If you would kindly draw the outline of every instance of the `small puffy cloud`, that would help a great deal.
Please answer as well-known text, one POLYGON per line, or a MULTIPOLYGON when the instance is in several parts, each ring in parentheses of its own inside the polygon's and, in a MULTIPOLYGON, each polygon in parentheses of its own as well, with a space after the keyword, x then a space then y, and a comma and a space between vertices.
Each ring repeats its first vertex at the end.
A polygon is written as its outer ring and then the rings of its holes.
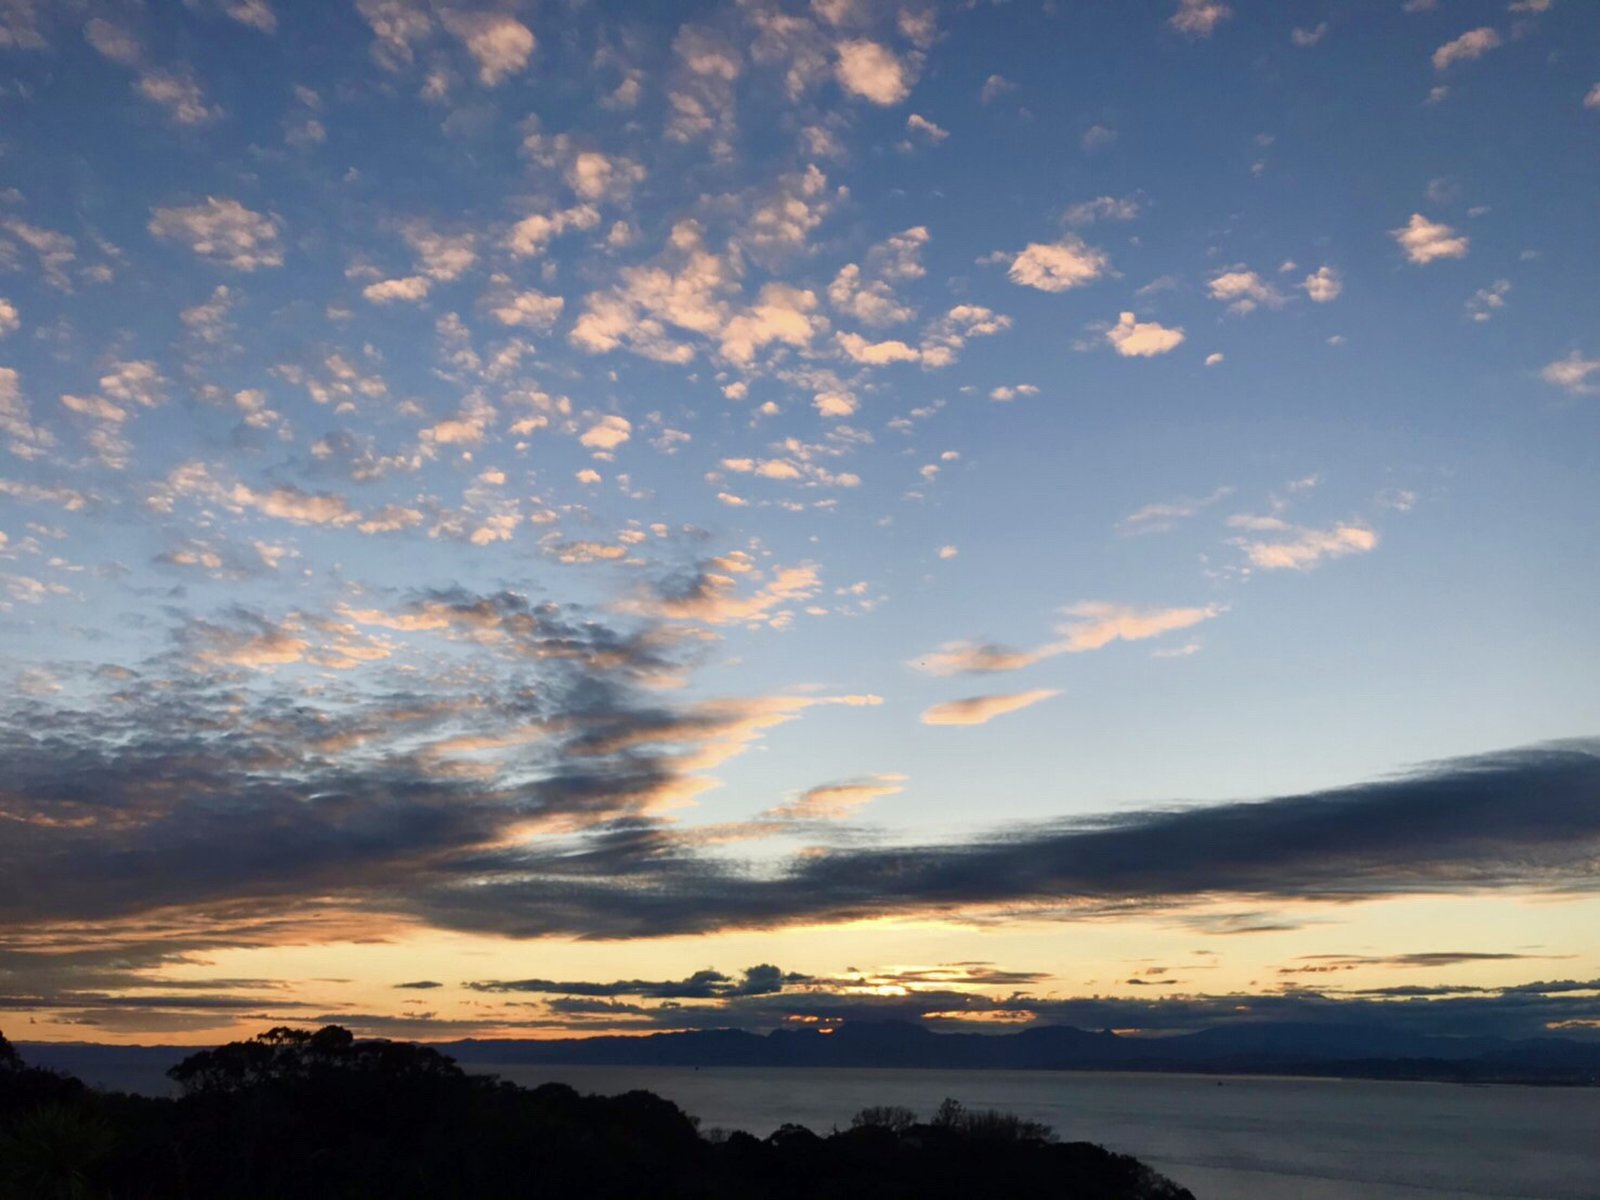
POLYGON ((863 280, 861 266, 848 262, 838 273, 828 289, 828 297, 834 308, 870 325, 881 326, 899 323, 912 319, 917 310, 899 300, 888 283, 881 279, 863 280))
POLYGON ((6 298, 0 296, 0 337, 6 336, 20 328, 20 317, 17 308, 6 298))
POLYGON ((1109 256, 1102 250, 1088 245, 1080 238, 1071 235, 1055 243, 1032 243, 1015 256, 1008 270, 1008 276, 1014 283, 1048 292, 1057 293, 1088 284, 1102 277, 1108 271, 1110 264, 1109 256))
POLYGON ((953 545, 945 545, 940 547, 937 553, 938 558, 942 560, 947 560, 952 559, 958 556, 959 552, 958 548, 953 545))
POLYGON ((1505 307, 1507 297, 1512 287, 1509 280, 1499 279, 1487 287, 1478 289, 1467 303, 1467 310, 1473 321, 1481 323, 1491 320, 1494 313, 1505 307))
POLYGON ((1226 4, 1211 0, 1179 0, 1177 9, 1168 20, 1168 25, 1175 30, 1193 37, 1209 37, 1220 23, 1232 16, 1232 9, 1226 4))
POLYGON ((836 47, 835 79, 846 92, 880 105, 895 105, 906 99, 911 89, 911 82, 905 65, 886 47, 867 39, 855 39, 842 42, 836 47))
POLYGON ((1587 108, 1596 109, 1600 109, 1600 82, 1597 82, 1586 94, 1583 101, 1583 106, 1587 108))
POLYGON ((1206 356, 1204 361, 1204 365, 1209 367, 1221 364, 1225 359, 1225 355, 1220 352, 1214 352, 1206 356))
POLYGON ((503 325, 524 327, 540 330, 548 330, 562 313, 565 302, 563 297, 548 295, 533 289, 516 294, 490 311, 503 325))
POLYGON ((913 112, 907 119, 906 130, 909 137, 916 137, 934 145, 941 143, 949 137, 949 131, 941 127, 934 122, 913 112))
POLYGON ((1064 212, 1063 218, 1067 223, 1075 225, 1086 225, 1098 220, 1111 220, 1124 221, 1136 219, 1141 214, 1141 203, 1137 196, 1118 197, 1101 196, 1092 200, 1073 205, 1064 212))
POLYGON ((225 6, 224 11, 231 19, 263 33, 272 34, 277 30, 277 15, 267 0, 234 0, 225 6))
POLYGON ((463 42, 468 52, 478 64, 480 81, 487 86, 496 86, 510 75, 523 70, 536 45, 535 36, 529 28, 508 14, 492 12, 447 12, 443 19, 446 28, 463 42))
POLYGON ((471 234, 453 235, 439 232, 423 221, 413 221, 404 225, 401 230, 404 239, 417 256, 417 268, 424 274, 436 281, 452 281, 460 277, 477 262, 475 239, 471 234))
POLYGON ((1311 300, 1317 303, 1328 303, 1338 298, 1342 291, 1342 279, 1336 270, 1327 266, 1322 266, 1314 273, 1306 276, 1301 286, 1311 300))
POLYGON ((153 70, 142 73, 136 84, 136 89, 142 97, 167 109, 170 116, 181 125, 200 125, 209 123, 222 115, 221 108, 207 104, 199 84, 188 76, 153 70))
POLYGON ((1002 95, 1016 90, 1017 85, 1000 74, 990 74, 980 89, 980 102, 987 105, 1002 95))
POLYGON ((573 158, 565 173, 566 182, 582 200, 589 201, 624 197, 646 178, 645 168, 634 160, 619 156, 610 156, 597 151, 587 150, 578 152, 573 158))
POLYGON ((858 408, 858 401, 855 395, 847 391, 837 390, 825 390, 814 395, 813 403, 819 414, 824 417, 840 419, 854 415, 858 408))
POLYGON ((620 415, 610 414, 602 417, 579 437, 580 443, 586 447, 601 451, 610 451, 627 442, 631 436, 632 426, 630 421, 620 415))
POLYGON ((1017 711, 1058 695, 1060 691, 1053 689, 1036 689, 1019 693, 976 696, 933 705, 922 713, 921 720, 923 724, 968 726, 985 724, 996 717, 1017 711))
POLYGON ((84 28, 84 36, 91 46, 104 57, 125 66, 137 66, 142 60, 142 49, 136 38, 125 29, 103 18, 98 17, 88 21, 84 28))
POLYGON ((1307 28, 1295 27, 1291 33, 1291 41, 1295 46, 1304 48, 1317 45, 1326 35, 1329 29, 1327 22, 1321 22, 1313 28, 1307 28))
POLYGON ((1233 270, 1218 274, 1209 283, 1208 291, 1212 299, 1228 304, 1230 311, 1240 314, 1251 312, 1258 306, 1281 307, 1287 300, 1271 283, 1264 280, 1254 271, 1233 270))
POLYGON ((433 24, 427 10, 406 0, 356 0, 356 7, 373 31, 372 58, 388 70, 398 70, 414 61, 414 44, 425 40, 432 34, 433 24))
POLYGON ((428 295, 431 285, 430 278, 419 275, 376 282, 363 288, 363 296, 370 302, 382 305, 397 302, 417 303, 428 295))
POLYGON ((1567 357, 1548 364, 1540 371, 1540 377, 1546 382, 1576 395, 1591 395, 1600 394, 1600 377, 1591 383, 1591 377, 1600 376, 1600 359, 1587 359, 1574 349, 1567 357))
POLYGON ((1120 356, 1127 357, 1152 357, 1171 352, 1184 341, 1186 335, 1181 327, 1169 328, 1154 322, 1143 323, 1136 321, 1134 312, 1122 312, 1118 323, 1107 331, 1106 338, 1120 356))
POLYGON ((514 256, 520 258, 531 257, 542 253, 550 239, 572 230, 587 230, 596 227, 600 220, 600 213, 592 205, 585 204, 551 213, 535 213, 519 220, 512 228, 506 239, 506 245, 514 256))
POLYGON ((1470 239, 1465 235, 1460 235, 1449 225, 1431 221, 1419 213, 1413 213, 1406 226, 1389 231, 1405 252, 1409 262, 1421 265, 1445 258, 1462 258, 1467 255, 1470 239))
POLYGON ((1039 394, 1039 387, 1029 384, 1020 384, 1015 386, 1005 385, 997 386, 989 391, 989 399, 998 402, 1009 402, 1020 396, 1031 396, 1039 394))
POLYGON ((1092 153, 1116 142, 1119 135, 1116 130, 1100 124, 1095 124, 1086 129, 1080 138, 1080 148, 1087 153, 1092 153))
POLYGON ((720 332, 720 351, 728 360, 745 366, 753 361, 758 350, 773 342, 800 348, 808 346, 822 322, 813 315, 818 301, 813 292, 774 282, 763 286, 756 304, 730 318, 720 332))
POLYGON ((852 361, 866 365, 885 365, 900 362, 916 362, 922 357, 920 351, 900 340, 889 340, 878 342, 870 342, 860 335, 851 333, 840 333, 837 339, 841 348, 852 361))
POLYGON ((1502 39, 1496 30, 1491 27, 1481 27, 1470 31, 1439 47, 1431 58, 1436 70, 1444 70, 1456 63, 1476 60, 1502 44, 1502 39))
POLYGON ((244 272, 282 265, 283 257, 280 242, 281 223, 276 216, 254 212, 235 200, 209 197, 201 205, 154 208, 147 230, 155 237, 185 245, 195 254, 212 262, 244 272))

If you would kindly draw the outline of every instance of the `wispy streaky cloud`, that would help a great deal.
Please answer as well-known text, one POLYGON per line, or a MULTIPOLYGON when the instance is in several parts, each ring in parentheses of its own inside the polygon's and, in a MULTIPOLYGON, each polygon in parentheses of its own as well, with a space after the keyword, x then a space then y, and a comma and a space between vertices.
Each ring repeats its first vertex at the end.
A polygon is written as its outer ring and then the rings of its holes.
POLYGON ((1030 650, 1016 650, 990 643, 970 641, 948 643, 909 664, 926 673, 935 675, 988 674, 1021 669, 1062 654, 1074 654, 1100 649, 1117 641, 1140 641, 1199 624, 1226 612, 1225 606, 1177 608, 1146 608, 1100 601, 1085 601, 1058 610, 1068 619, 1057 627, 1061 639, 1030 650))
POLYGON ((1021 710, 1058 695, 1059 691, 1048 689, 1036 689, 1019 693, 982 695, 935 704, 924 711, 921 718, 923 724, 965 726, 986 724, 997 717, 1021 710))

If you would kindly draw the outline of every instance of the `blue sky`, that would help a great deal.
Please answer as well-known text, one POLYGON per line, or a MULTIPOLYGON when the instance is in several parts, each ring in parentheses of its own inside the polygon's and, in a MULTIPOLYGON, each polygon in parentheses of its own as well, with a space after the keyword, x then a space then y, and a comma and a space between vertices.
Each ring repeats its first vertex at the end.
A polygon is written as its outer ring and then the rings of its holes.
MULTIPOLYGON (((10 833, 0 993, 45 1036, 210 1037, 246 1011, 329 1015, 376 1030, 569 1030, 571 1014, 471 1007, 536 953, 558 979, 672 977, 784 955, 797 1005, 866 994, 839 972, 875 963, 914 1008, 933 968, 971 1004, 1001 1003, 1009 986, 939 965, 983 960, 1036 978, 1031 1020, 1145 962, 1218 958, 1212 981, 1172 977, 1189 995, 1276 994, 1302 953, 1353 954, 1351 988, 1379 989, 1399 970, 1474 987, 1594 973, 1595 730, 1600 341, 1591 303, 1600 253, 1600 28, 1578 0, 1327 3, 791 3, 452 5, 434 0, 187 0, 182 4, 0 2, 0 631, 9 708, 0 812, 10 833), (1169 874, 1173 806, 1246 822, 1206 873, 1169 874), (1323 795, 1362 830, 1318 856, 1273 822, 1323 795), (1120 874, 1083 876, 1074 837, 1114 828, 1120 874), (393 999, 394 973, 445 975, 424 1016, 393 999), (1468 813, 1441 845, 1409 804, 1468 813), (1462 905, 1495 946, 1458 945, 1462 905)), ((687 1020, 636 1002, 623 1026, 687 1020)), ((726 994, 692 1019, 733 1019, 726 994)))

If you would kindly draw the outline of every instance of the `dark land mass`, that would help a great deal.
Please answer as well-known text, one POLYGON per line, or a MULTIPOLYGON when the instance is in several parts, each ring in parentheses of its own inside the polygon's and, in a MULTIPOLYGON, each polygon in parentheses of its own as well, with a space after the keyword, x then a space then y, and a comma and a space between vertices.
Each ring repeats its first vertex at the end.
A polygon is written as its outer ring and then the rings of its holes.
POLYGON ((7 1200, 285 1200, 490 1200, 558 1197, 564 1200, 751 1200, 961 1200, 990 1195, 1066 1200, 1194 1200, 1193 1195, 1132 1158, 1086 1143, 1060 1143, 1047 1127, 1002 1113, 966 1110, 949 1099, 926 1124, 899 1107, 863 1110, 847 1129, 823 1135, 789 1124, 762 1140, 743 1132, 702 1137, 694 1120, 668 1101, 642 1090, 611 1097, 583 1096, 562 1083, 526 1089, 487 1075, 468 1074, 432 1046, 358 1039, 333 1025, 315 1033, 284 1028, 187 1057, 169 1072, 183 1093, 175 1099, 96 1091, 70 1076, 31 1066, 0 1036, 0 1196, 7 1200))
POLYGON ((1267 1074, 1498 1083, 1600 1085, 1600 1043, 1560 1039, 1447 1038, 1390 1029, 1311 1024, 1242 1025, 1162 1038, 1120 1036, 1062 1026, 1033 1028, 1010 1034, 936 1033, 914 1023, 853 1021, 824 1034, 815 1029, 781 1029, 765 1035, 726 1030, 543 1041, 513 1040, 467 1040, 440 1047, 465 1064, 607 1065, 1080 1070, 1120 1070, 1214 1074, 1267 1074))
MULTIPOLYGON (((1252 1074, 1392 1080, 1571 1086, 1600 1086, 1600 1042, 1556 1038, 1526 1039, 1427 1036, 1396 1029, 1301 1023, 1254 1023, 1161 1038, 1121 1036, 1061 1026, 1033 1028, 1010 1034, 935 1033, 917 1024, 898 1022, 848 1022, 826 1035, 814 1028, 780 1029, 767 1034, 720 1030, 545 1040, 466 1040, 432 1045, 468 1068, 496 1065, 803 1068, 877 1068, 1079 1070, 1117 1070, 1218 1075, 1252 1074)), ((118 1086, 141 1088, 191 1051, 181 1046, 108 1046, 85 1043, 38 1043, 19 1046, 30 1062, 118 1086)))

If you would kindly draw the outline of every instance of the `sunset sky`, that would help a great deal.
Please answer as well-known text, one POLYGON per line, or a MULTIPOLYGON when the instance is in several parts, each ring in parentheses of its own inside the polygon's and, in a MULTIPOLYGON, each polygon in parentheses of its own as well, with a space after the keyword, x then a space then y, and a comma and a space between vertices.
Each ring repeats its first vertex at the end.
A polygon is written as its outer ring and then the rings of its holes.
POLYGON ((1600 1035, 1600 216, 1600 19, 1587 0, 744 0, 644 5, 605 0, 182 0, 0 0, 0 1029, 15 1040, 214 1042, 285 1022, 404 1037, 537 1036, 903 1016, 946 1030, 1057 1022, 1158 1032, 1264 1018, 1398 1022, 1427 1032, 1600 1035))

